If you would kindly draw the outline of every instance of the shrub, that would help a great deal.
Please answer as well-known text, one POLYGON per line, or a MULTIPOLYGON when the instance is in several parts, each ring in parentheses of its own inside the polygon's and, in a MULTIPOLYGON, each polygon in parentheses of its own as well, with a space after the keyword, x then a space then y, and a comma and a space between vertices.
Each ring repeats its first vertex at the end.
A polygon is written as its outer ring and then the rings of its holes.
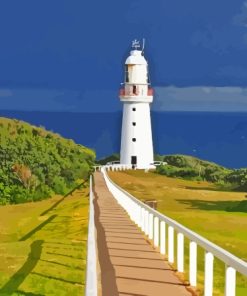
POLYGON ((156 170, 158 173, 173 177, 179 177, 187 179, 200 180, 206 180, 210 182, 221 182, 221 184, 227 182, 226 178, 231 172, 231 170, 225 168, 214 163, 202 160, 191 156, 183 155, 170 155, 162 157, 164 158, 162 159, 168 163, 168 165, 156 168, 156 170))
POLYGON ((76 144, 71 140, 64 139, 60 135, 49 132, 39 127, 32 126, 26 123, 20 121, 16 121, 4 118, 0 118, 0 204, 17 203, 40 200, 48 197, 55 193, 64 194, 72 189, 78 179, 86 179, 91 173, 95 158, 95 152, 83 146, 76 144))
POLYGON ((51 188, 44 184, 40 184, 37 188, 32 194, 32 200, 35 201, 39 201, 45 199, 46 199, 52 196, 53 193, 54 195, 54 193, 51 189, 51 188))
POLYGON ((64 195, 64 194, 68 192, 68 187, 65 181, 65 179, 60 176, 54 176, 53 181, 52 187, 55 193, 64 195))

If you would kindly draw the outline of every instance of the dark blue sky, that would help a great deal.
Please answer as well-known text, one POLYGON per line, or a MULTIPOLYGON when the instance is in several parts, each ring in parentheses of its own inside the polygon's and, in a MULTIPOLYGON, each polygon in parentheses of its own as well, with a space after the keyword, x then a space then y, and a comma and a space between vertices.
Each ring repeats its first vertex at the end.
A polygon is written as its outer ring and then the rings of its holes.
POLYGON ((157 88, 158 97, 155 109, 188 110, 201 109, 194 97, 203 101, 205 110, 211 109, 224 112, 227 100, 231 104, 225 109, 230 111, 234 103, 237 110, 247 109, 246 95, 247 79, 247 2, 240 0, 152 0, 105 0, 51 0, 47 1, 21 0, 0 1, 0 109, 53 110, 82 111, 118 110, 121 106, 117 98, 117 92, 123 77, 123 63, 130 49, 131 40, 146 37, 146 49, 145 54, 150 64, 152 85, 157 88), (226 95, 222 97, 221 87, 227 87, 224 91, 226 95))

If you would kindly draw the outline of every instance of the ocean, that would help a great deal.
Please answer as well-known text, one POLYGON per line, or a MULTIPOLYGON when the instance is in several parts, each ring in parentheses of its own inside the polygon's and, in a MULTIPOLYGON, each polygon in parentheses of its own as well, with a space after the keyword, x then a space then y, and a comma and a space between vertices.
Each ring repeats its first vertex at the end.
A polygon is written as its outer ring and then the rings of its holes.
MULTIPOLYGON (((230 168, 236 168, 247 167, 247 113, 187 112, 152 112, 152 124, 154 148, 155 153, 162 154, 185 154, 194 156, 220 164, 230 168)), ((44 127, 76 142, 94 149, 98 159, 120 151, 121 123, 122 112, 108 113, 80 113, 58 112, 46 112, 6 111, 1 110, 0 116, 19 119, 23 120, 35 125, 44 127)))

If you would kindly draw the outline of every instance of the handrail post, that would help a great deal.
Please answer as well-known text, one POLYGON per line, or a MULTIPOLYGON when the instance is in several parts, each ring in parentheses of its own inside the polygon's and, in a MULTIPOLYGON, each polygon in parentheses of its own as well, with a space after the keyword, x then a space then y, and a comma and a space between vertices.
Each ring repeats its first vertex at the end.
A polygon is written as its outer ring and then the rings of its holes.
POLYGON ((178 272, 184 272, 184 235, 182 233, 178 233, 177 236, 177 266, 178 272))
POLYGON ((139 205, 135 204, 135 224, 138 225, 139 225, 139 205))
POLYGON ((161 221, 160 226, 160 252, 163 256, 164 255, 166 254, 166 223, 163 221, 161 221))
POLYGON ((141 228, 143 232, 145 229, 145 210, 143 207, 141 210, 141 228))
POLYGON ((214 257, 212 253, 205 251, 205 267, 204 278, 205 276, 204 285, 204 296, 212 296, 213 294, 213 265, 214 257))
POLYGON ((235 269, 231 267, 226 265, 225 278, 225 296, 235 296, 236 292, 236 271, 235 269))
POLYGON ((154 217, 152 213, 149 213, 149 239, 151 240, 153 239, 153 235, 154 229, 153 230, 154 226, 154 217))
POLYGON ((136 215, 135 208, 135 204, 132 200, 130 204, 129 202, 129 210, 132 222, 133 221, 135 221, 135 213, 136 215))
POLYGON ((144 231, 147 236, 149 232, 149 214, 148 210, 145 210, 145 231, 144 231))
POLYGON ((189 281, 191 285, 191 286, 196 287, 197 283, 197 244, 195 242, 191 241, 190 243, 189 258, 189 281))
POLYGON ((157 247, 159 246, 159 219, 160 218, 156 217, 154 219, 154 246, 157 247))
POLYGON ((174 263, 174 228, 172 226, 168 226, 168 262, 170 263, 174 263))
POLYGON ((139 216, 138 221, 138 226, 141 227, 142 223, 142 208, 140 205, 138 208, 138 218, 139 216))

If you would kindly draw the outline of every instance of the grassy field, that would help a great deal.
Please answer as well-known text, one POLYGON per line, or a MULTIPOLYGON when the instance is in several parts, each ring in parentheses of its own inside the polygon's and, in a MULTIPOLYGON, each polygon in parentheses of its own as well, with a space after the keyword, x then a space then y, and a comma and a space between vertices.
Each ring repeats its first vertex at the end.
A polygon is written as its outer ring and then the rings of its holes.
POLYGON ((57 196, 51 199, 39 202, 0 207, 0 295, 57 295, 61 296, 66 295, 84 295, 84 284, 86 257, 87 224, 88 220, 88 189, 84 188, 76 190, 70 195, 66 197, 57 196))
MULTIPOLYGON (((142 200, 154 199, 158 201, 158 211, 163 213, 198 233, 244 260, 247 260, 247 193, 227 192, 217 191, 217 187, 213 184, 206 182, 189 181, 185 180, 165 177, 151 172, 147 173, 139 170, 137 171, 113 172, 108 172, 113 181, 132 194, 136 197, 142 200)), ((224 287, 224 265, 219 260, 215 259, 215 272, 214 283, 215 291, 214 295, 223 295, 224 287)), ((199 293, 203 294, 204 251, 198 248, 198 273, 199 293)), ((237 295, 243 296, 247 295, 247 279, 237 274, 237 295)), ((185 258, 186 277, 188 280, 188 254, 185 258)), ((188 240, 185 244, 186 255, 188 253, 188 240)))

